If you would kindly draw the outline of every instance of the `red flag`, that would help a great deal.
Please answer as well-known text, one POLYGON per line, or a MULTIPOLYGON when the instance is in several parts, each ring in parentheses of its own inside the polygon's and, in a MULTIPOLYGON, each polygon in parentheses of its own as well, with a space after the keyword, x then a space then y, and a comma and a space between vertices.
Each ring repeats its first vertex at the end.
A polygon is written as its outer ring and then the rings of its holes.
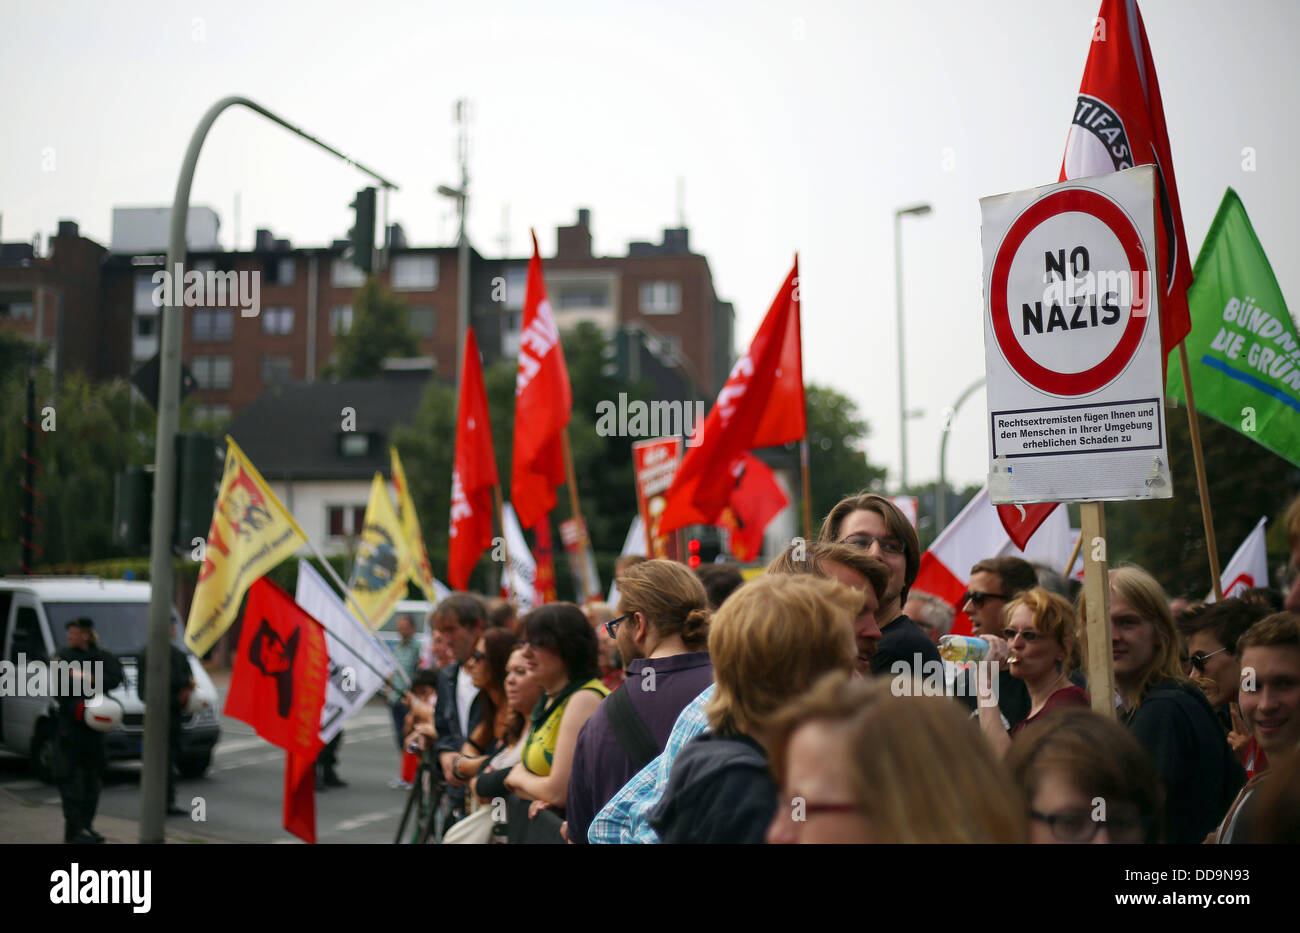
POLYGON ((537 241, 533 233, 534 252, 529 264, 523 312, 519 361, 517 373, 511 489, 511 499, 522 528, 531 528, 558 504, 555 489, 565 481, 561 434, 569 423, 572 404, 571 390, 558 332, 546 293, 537 241))
POLYGON ((468 328, 461 371, 453 473, 448 568, 448 579, 453 589, 466 591, 470 575, 481 554, 492 542, 492 490, 499 482, 495 462, 487 401, 478 347, 473 330, 468 328))
POLYGON ((1153 164, 1156 168, 1159 213, 1156 234, 1161 299, 1159 303, 1163 358, 1189 333, 1191 326, 1186 294, 1193 278, 1158 82, 1142 18, 1134 0, 1102 0, 1062 162, 1060 181, 1119 171, 1136 165, 1153 164))
POLYGON ((314 776, 312 767, 322 747, 318 732, 328 676, 328 653, 322 627, 282 589, 263 576, 250 587, 239 644, 231 676, 224 713, 247 723, 263 738, 287 751, 283 820, 284 828, 310 843, 315 843, 314 776))
POLYGON ((1037 503, 1020 506, 1014 505, 997 505, 998 517, 1009 538, 1023 551, 1030 538, 1060 503, 1037 503), (1024 518, 1020 517, 1023 508, 1024 518))
POLYGON ((728 508, 723 514, 722 523, 731 530, 730 550, 733 556, 742 563, 756 560, 761 552, 764 532, 771 520, 789 504, 789 499, 776 481, 773 472, 762 460, 750 454, 744 458, 741 473, 733 488, 728 508))
POLYGON ((536 605, 557 601, 556 583, 552 537, 549 513, 542 516, 534 528, 535 541, 534 556, 536 567, 536 574, 534 584, 536 605))
POLYGON ((658 528, 661 534, 692 524, 713 524, 726 506, 746 454, 753 449, 787 443, 805 436, 805 427, 801 351, 798 267, 797 258, 745 355, 738 360, 707 418, 695 435, 666 495, 667 503, 658 528))

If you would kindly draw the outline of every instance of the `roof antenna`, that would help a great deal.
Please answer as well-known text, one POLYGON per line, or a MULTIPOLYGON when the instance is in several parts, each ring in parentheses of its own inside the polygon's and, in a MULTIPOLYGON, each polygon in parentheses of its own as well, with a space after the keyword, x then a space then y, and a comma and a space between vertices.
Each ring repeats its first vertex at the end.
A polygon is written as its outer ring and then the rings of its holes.
POLYGON ((685 228, 686 225, 684 212, 685 208, 685 181, 684 176, 679 175, 677 179, 677 202, 678 224, 678 228, 685 228))

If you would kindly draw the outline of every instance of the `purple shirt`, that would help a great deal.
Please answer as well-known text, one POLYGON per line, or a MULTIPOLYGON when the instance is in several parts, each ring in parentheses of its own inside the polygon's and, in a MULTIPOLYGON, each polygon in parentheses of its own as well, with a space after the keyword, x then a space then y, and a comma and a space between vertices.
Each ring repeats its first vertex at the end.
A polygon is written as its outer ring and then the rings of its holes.
MULTIPOLYGON (((567 837, 575 843, 587 843, 587 829, 595 815, 637 772, 617 738, 603 702, 584 725, 578 737, 566 797, 567 837)), ((680 712, 713 682, 713 669, 707 652, 695 652, 663 658, 634 660, 628 667, 625 686, 633 707, 640 716, 658 748, 662 751, 680 712)))

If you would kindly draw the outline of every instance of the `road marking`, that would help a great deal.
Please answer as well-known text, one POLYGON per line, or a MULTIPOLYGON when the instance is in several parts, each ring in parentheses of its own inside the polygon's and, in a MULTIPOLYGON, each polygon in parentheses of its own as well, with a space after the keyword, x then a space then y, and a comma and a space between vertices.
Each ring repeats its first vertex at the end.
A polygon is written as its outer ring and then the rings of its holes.
POLYGON ((47 786, 38 780, 19 780, 17 781, 9 782, 2 785, 7 789, 13 791, 24 791, 40 789, 47 786))
MULTIPOLYGON (((376 723, 368 726, 348 730, 345 736, 345 743, 368 741, 392 735, 391 724, 376 723)), ((215 748, 214 753, 219 754, 223 757, 228 753, 237 753, 258 748, 267 748, 269 743, 260 737, 236 740, 232 742, 220 742, 215 748)), ((266 759, 261 758, 241 763, 228 762, 218 766, 215 770, 226 770, 246 764, 253 764, 266 759)))
POLYGON ((401 807, 389 810, 369 813, 341 822, 324 834, 331 834, 350 831, 383 820, 391 820, 397 818, 402 812, 401 807))
POLYGON ((282 750, 276 749, 275 751, 239 761, 221 764, 213 767, 212 771, 227 771, 239 768, 283 760, 285 754, 282 750))

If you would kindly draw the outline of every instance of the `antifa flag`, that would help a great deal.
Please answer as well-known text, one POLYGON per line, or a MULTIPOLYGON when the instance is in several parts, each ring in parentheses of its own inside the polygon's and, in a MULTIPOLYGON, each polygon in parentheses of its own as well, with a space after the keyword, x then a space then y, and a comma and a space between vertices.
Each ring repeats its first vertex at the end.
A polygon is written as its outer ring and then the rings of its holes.
POLYGON ((557 505, 556 487, 564 483, 563 434, 569 423, 572 404, 571 388, 557 328, 547 296, 536 238, 533 233, 534 252, 528 268, 522 319, 516 391, 511 489, 511 498, 522 528, 532 528, 557 505))
POLYGON ((1158 184, 1156 238, 1159 278, 1159 305, 1163 360, 1187 336, 1191 327, 1186 292, 1193 278, 1158 81, 1142 18, 1135 0, 1102 0, 1063 157, 1059 181, 1117 172, 1138 165, 1153 164, 1158 184))
POLYGON ((795 441, 805 436, 805 405, 802 375, 798 265, 797 258, 745 355, 738 360, 702 426, 698 429, 666 495, 666 505, 657 531, 662 535, 690 524, 714 524, 728 504, 736 478, 750 450, 795 441))
MULTIPOLYGON (((1093 37, 1066 142, 1059 181, 1118 172, 1137 165, 1152 164, 1156 172, 1158 188, 1156 247, 1159 276, 1159 307, 1163 365, 1169 354, 1188 334, 1191 328, 1187 298, 1192 273, 1158 81, 1142 18, 1135 0, 1103 0, 1094 28, 1093 37)), ((1057 503, 1041 503, 1018 508, 1013 505, 998 506, 998 514, 1009 537, 1022 549, 1057 503)))
POLYGON ((470 576, 480 556, 492 543, 492 490, 498 483, 487 401, 478 346, 471 327, 466 335, 459 393, 453 470, 448 570, 448 580, 454 590, 468 590, 470 576))
POLYGON ((319 732, 328 676, 329 661, 323 628, 284 591, 264 577, 250 587, 224 713, 251 725, 262 738, 287 751, 282 821, 284 828, 310 843, 315 843, 314 764, 322 747, 319 732))

